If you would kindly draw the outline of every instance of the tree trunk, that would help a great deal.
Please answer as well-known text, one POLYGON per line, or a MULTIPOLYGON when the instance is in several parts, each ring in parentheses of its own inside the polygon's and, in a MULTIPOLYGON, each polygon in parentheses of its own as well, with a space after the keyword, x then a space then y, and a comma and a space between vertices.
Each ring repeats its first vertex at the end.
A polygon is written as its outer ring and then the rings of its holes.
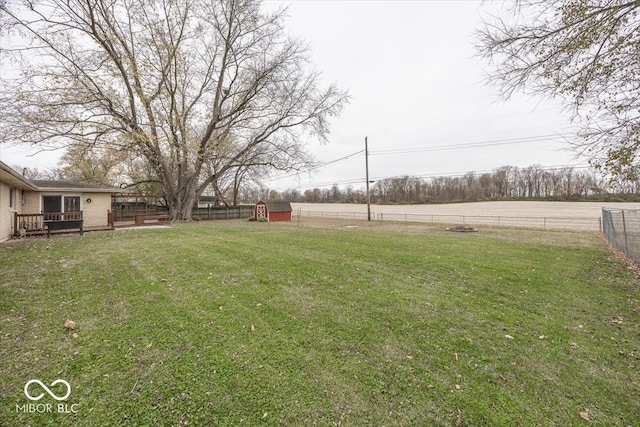
POLYGON ((193 208, 196 203, 196 197, 195 192, 191 195, 184 194, 183 197, 177 197, 172 199, 169 203, 169 219, 176 222, 185 221, 191 221, 193 208))
MULTIPOLYGON (((190 179, 187 184, 175 186, 165 184, 166 198, 169 209, 169 217, 170 221, 178 222, 185 221, 191 221, 193 208, 197 201, 198 194, 194 179, 190 179)), ((178 181, 185 182, 178 177, 178 181)))

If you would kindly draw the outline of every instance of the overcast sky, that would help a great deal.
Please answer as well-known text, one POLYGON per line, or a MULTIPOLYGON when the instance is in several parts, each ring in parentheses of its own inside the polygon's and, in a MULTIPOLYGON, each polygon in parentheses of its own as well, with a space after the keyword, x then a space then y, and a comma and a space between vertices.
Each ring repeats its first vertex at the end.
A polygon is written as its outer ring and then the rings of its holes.
MULTIPOLYGON (((573 137, 569 113, 562 110, 558 102, 522 95, 508 101, 499 101, 497 89, 484 84, 485 72, 491 66, 477 56, 475 33, 489 14, 505 13, 502 0, 486 5, 477 0, 406 1, 326 0, 281 1, 269 0, 265 6, 270 9, 288 3, 287 31, 311 43, 313 65, 321 72, 326 83, 335 82, 353 97, 340 117, 333 120, 328 144, 322 146, 315 140, 305 141, 319 163, 334 162, 311 173, 298 175, 278 173, 264 184, 274 189, 326 187, 334 183, 359 187, 364 186, 365 166, 364 152, 347 157, 364 149, 364 140, 368 136, 370 180, 402 175, 423 176, 460 175, 470 171, 485 172, 506 165, 525 167, 536 163, 548 167, 586 164, 586 160, 575 158, 565 139, 573 137)), ((12 148, 0 144, 0 159, 7 164, 43 168, 55 166, 58 157, 54 152, 28 156, 35 150, 12 148)))
MULTIPOLYGON (((330 144, 323 146, 313 143, 312 151, 320 163, 330 162, 364 149, 365 136, 368 137, 370 180, 402 175, 424 176, 462 174, 469 171, 489 171, 504 165, 525 167, 534 164, 546 166, 585 165, 587 160, 575 158, 575 153, 568 151, 566 137, 573 137, 576 131, 571 129, 570 114, 562 110, 559 103, 523 95, 506 102, 499 99, 497 88, 487 86, 484 81, 491 66, 477 55, 475 32, 481 28, 482 20, 506 12, 502 1, 482 4, 479 0, 403 1, 269 1, 269 6, 289 4, 288 30, 310 42, 313 50, 313 61, 328 82, 334 81, 350 92, 352 99, 340 117, 332 122, 330 144), (459 147, 465 145, 477 145, 470 148, 459 147)), ((311 175, 278 174, 286 177, 267 182, 270 187, 281 190, 292 186, 301 189, 353 182, 354 187, 364 186, 365 160, 363 153, 321 168, 311 175)))

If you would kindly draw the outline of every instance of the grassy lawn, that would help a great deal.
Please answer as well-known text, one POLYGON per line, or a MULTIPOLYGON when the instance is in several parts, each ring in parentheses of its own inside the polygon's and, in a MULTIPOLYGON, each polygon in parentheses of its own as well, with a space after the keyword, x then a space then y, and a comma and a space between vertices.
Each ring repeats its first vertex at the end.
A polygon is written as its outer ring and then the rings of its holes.
POLYGON ((0 425, 166 426, 260 425, 291 426, 636 426, 640 425, 640 285, 627 268, 616 261, 597 234, 485 229, 477 233, 447 233, 442 226, 420 225, 397 229, 373 226, 272 224, 234 221, 185 224, 163 229, 117 231, 0 244, 0 425), (23 388, 30 379, 39 379, 59 397, 67 391, 63 384, 49 385, 59 378, 71 384, 70 397, 59 403, 36 383, 27 388, 32 397, 45 393, 39 401, 28 401, 23 388), (64 329, 67 318, 77 322, 74 330, 64 329))

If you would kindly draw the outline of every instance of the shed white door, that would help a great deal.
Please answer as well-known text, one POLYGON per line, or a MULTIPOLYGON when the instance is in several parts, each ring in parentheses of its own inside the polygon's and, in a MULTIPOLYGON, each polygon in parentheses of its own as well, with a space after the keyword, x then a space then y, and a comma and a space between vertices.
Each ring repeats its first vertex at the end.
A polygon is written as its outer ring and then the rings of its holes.
POLYGON ((265 219, 266 215, 266 207, 264 204, 260 204, 256 206, 256 216, 258 220, 263 219, 265 219))

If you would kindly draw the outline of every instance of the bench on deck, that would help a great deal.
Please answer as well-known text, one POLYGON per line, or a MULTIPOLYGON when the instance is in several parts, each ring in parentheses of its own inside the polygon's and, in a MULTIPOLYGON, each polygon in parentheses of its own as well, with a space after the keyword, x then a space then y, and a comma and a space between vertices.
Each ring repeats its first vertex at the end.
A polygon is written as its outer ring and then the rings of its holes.
POLYGON ((47 236, 49 239, 51 231, 66 230, 79 230, 80 235, 83 235, 83 219, 71 219, 69 220, 62 220, 44 221, 43 224, 47 231, 47 236))

